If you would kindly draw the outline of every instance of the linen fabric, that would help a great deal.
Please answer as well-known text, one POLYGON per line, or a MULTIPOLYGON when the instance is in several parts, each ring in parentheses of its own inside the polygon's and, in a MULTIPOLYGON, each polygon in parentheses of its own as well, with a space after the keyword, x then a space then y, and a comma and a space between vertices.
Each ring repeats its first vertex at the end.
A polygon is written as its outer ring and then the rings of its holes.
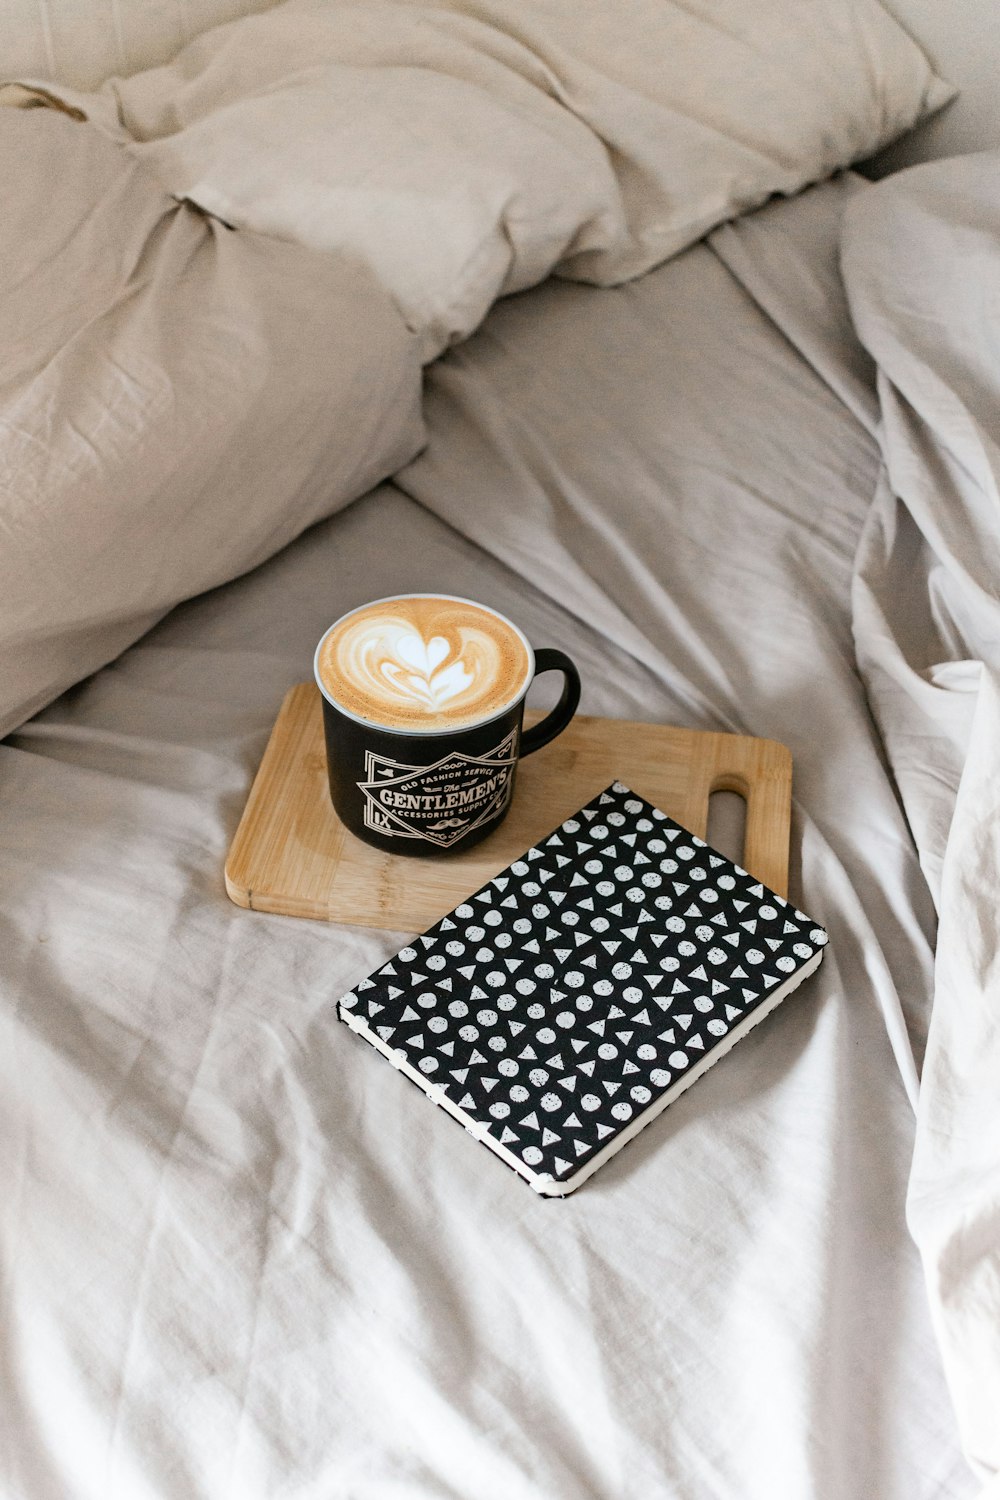
MULTIPOLYGON (((1000 1485, 996 1414, 1000 1407, 997 1054, 995 882, 998 859, 996 776, 998 643, 997 562, 997 352, 993 311, 1000 289, 998 153, 908 171, 868 192, 846 178, 836 190, 851 197, 842 252, 849 307, 837 263, 833 188, 718 229, 708 245, 821 381, 878 442, 881 461, 863 480, 849 602, 823 604, 841 511, 827 501, 813 514, 811 539, 792 543, 798 571, 812 557, 810 577, 784 585, 784 517, 807 514, 792 497, 799 483, 813 491, 819 409, 792 410, 812 388, 801 372, 756 425, 742 424, 725 366, 763 383, 773 372, 772 360, 743 341, 742 326, 695 284, 696 250, 684 258, 690 296, 666 324, 649 303, 633 321, 660 334, 663 364, 649 365, 609 322, 590 353, 568 310, 557 316, 561 364, 592 376, 600 391, 584 433, 563 390, 543 378, 543 355, 525 308, 497 309, 482 336, 432 372, 427 410, 435 440, 397 482, 484 545, 654 668, 683 674, 693 713, 722 712, 724 727, 774 735, 792 747, 801 804, 813 805, 815 772, 825 788, 822 837, 864 902, 849 924, 869 957, 897 1067, 917 1113, 905 1214, 922 1253, 932 1308, 966 1453, 990 1500, 1000 1485), (859 726, 872 712, 876 723, 927 890, 899 880, 897 835, 874 856, 881 819, 862 781, 859 726), (851 621, 845 660, 866 685, 853 726, 829 663, 818 678, 818 659, 851 621), (612 480, 600 451, 634 432, 643 463, 612 480), (810 433, 800 479, 775 482, 777 453, 810 433), (479 473, 480 506, 458 505, 458 475, 479 473), (527 515, 547 517, 551 544, 525 543, 527 515), (572 461, 545 439, 545 432, 573 433, 572 461), (752 524, 738 498, 748 483, 757 493, 752 524), (503 471, 506 503, 500 514, 493 482, 503 471), (918 1039, 913 1034, 914 1004, 927 1008, 918 1039), (673 520, 665 526, 656 507, 666 493, 673 520), (744 627, 735 640, 726 621, 742 612, 744 627), (780 603, 761 605, 768 578, 780 603), (804 694, 811 706, 808 724, 797 718, 804 694), (682 351, 698 349, 697 378, 682 351), (737 443, 729 465, 718 456, 737 443)), ((851 493, 858 478, 857 460, 835 441, 824 449, 851 493)), ((857 1492, 882 1494, 878 1484, 857 1479, 857 1492)))
POLYGON ((995 311, 1000 302, 1000 153, 995 151, 913 169, 886 183, 846 217, 842 262, 853 320, 878 366, 883 464, 859 551, 854 614, 858 658, 939 917, 934 1008, 921 1086, 914 1159, 907 1200, 908 1219, 923 1258, 932 1310, 967 1452, 979 1476, 1000 1490, 1000 949, 996 912, 1000 848, 1000 342, 995 311))
POLYGON ((422 440, 419 365, 413 340, 370 272, 359 263, 249 234, 236 234, 168 196, 143 167, 96 131, 52 110, 0 110, 0 178, 5 196, 0 235, 0 732, 5 734, 73 683, 112 659, 178 602, 258 565, 310 524, 348 502, 414 454, 422 440))
POLYGON ((275 0, 197 0, 197 5, 182 0, 88 0, 5 0, 3 12, 3 66, 8 72, 55 80, 84 90, 98 87, 107 77, 134 73, 169 60, 197 33, 238 16, 261 9, 275 0))
POLYGON ((427 371, 428 449, 400 477, 309 532, 252 574, 180 607, 129 650, 0 745, 0 840, 3 846, 0 1090, 2 1312, 0 1489, 29 1499, 167 1500, 467 1497, 471 1500, 695 1500, 970 1500, 979 1487, 965 1462, 905 1208, 933 987, 936 912, 857 669, 852 632, 853 561, 881 467, 874 365, 852 332, 836 259, 844 204, 876 193, 841 179, 730 225, 645 278, 611 292, 558 282, 498 305, 477 335, 427 371), (374 597, 442 588, 492 605, 580 665, 584 712, 770 735, 790 745, 795 765, 791 898, 831 933, 818 973, 611 1162, 562 1204, 534 1196, 334 1018, 335 1001, 410 937, 240 911, 223 894, 222 864, 284 692, 309 676, 314 645, 334 618, 374 597))
POLYGON ((318 249, 351 251, 376 271, 429 359, 473 331, 497 297, 537 284, 551 272, 605 286, 632 279, 773 193, 791 193, 882 147, 952 96, 910 37, 876 0, 776 0, 748 7, 742 0, 614 0, 581 6, 576 0, 288 0, 277 8, 230 22, 196 38, 171 63, 127 79, 111 79, 94 95, 52 85, 50 90, 131 148, 173 195, 189 199, 223 221, 318 249))

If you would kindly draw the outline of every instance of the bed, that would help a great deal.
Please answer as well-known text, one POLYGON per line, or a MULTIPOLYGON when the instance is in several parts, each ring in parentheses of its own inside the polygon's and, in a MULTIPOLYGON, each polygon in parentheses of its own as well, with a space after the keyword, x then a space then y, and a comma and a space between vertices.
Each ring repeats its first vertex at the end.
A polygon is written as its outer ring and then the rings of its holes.
MULTIPOLYGON (((414 287, 309 237, 232 225, 245 200, 227 181, 229 218, 193 176, 170 184, 182 129, 159 135, 134 124, 144 102, 18 65, 19 101, 43 106, 0 112, 3 169, 21 183, 11 256, 57 163, 78 162, 84 196, 53 208, 45 254, 31 260, 34 319, 10 343, 4 391, 43 381, 53 450, 65 441, 58 404, 113 308, 119 406, 145 415, 107 433, 77 422, 54 476, 28 467, 38 523, 4 521, 0 1133, 3 1196, 0 1487, 17 1500, 970 1500, 1000 1494, 996 872, 999 669, 995 312, 1000 289, 1000 191, 992 153, 872 182, 839 168, 763 198, 608 286, 508 266, 484 298, 417 320, 414 287), (394 1076, 335 1018, 335 1002, 408 934, 338 927, 236 909, 225 897, 223 862, 277 711, 330 621, 356 604, 399 592, 442 589, 491 604, 579 663, 584 711, 772 737, 794 754, 791 895, 830 933, 821 971, 800 993, 565 1203, 545 1202, 394 1076), (142 354, 173 370, 163 331, 215 321, 209 338, 159 401, 147 399, 142 354), (220 339, 229 402, 201 422, 204 399, 183 402, 220 339), (116 225, 138 225, 99 294, 87 271, 116 225), (10 164, 36 152, 49 177, 20 178, 10 164), (54 589, 61 608, 42 624, 39 595, 54 589)), ((4 444, 42 430, 4 405, 4 444)))

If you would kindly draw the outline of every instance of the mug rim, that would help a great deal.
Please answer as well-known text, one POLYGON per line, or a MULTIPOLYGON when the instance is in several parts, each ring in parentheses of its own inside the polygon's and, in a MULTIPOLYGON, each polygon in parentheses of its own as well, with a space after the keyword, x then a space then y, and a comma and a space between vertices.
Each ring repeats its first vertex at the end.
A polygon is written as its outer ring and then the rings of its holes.
POLYGON ((486 726, 508 713, 525 698, 535 676, 536 668, 535 653, 524 632, 501 611, 481 601, 462 596, 430 591, 409 591, 367 601, 343 613, 323 633, 314 651, 313 662, 314 679, 323 698, 339 713, 363 727, 403 738, 420 739, 454 736, 486 726), (528 660, 527 673, 517 692, 498 708, 482 718, 440 729, 390 726, 350 711, 327 689, 320 677, 319 666, 320 651, 329 635, 351 616, 376 605, 411 599, 436 599, 473 606, 495 616, 511 629, 524 646, 528 660))

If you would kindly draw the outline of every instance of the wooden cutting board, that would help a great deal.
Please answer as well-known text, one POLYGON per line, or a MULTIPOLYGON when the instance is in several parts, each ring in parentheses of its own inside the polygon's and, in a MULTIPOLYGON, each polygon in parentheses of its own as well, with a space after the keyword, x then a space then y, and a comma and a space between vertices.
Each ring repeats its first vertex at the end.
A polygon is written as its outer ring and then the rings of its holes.
MULTIPOLYGON (((519 763, 512 809, 497 831, 467 853, 431 859, 383 854, 350 835, 333 812, 327 784, 320 695, 313 683, 295 685, 284 700, 225 864, 226 889, 234 903, 252 910, 409 932, 431 925, 614 780, 622 781, 701 838, 706 834, 709 798, 714 791, 735 791, 747 799, 743 866, 777 893, 787 895, 792 765, 788 749, 770 740, 578 715, 560 737, 519 763)), ((541 716, 528 712, 526 724, 541 716)))

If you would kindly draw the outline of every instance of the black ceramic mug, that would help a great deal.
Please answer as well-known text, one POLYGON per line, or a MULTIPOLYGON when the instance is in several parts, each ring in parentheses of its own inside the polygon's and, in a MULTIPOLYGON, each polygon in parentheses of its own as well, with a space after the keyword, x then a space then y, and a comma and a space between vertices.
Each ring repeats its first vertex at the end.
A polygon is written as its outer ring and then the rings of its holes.
POLYGON ((521 631, 501 614, 477 602, 448 595, 412 594, 373 601, 341 617, 324 635, 316 649, 314 669, 322 700, 330 795, 339 819, 360 839, 389 853, 433 856, 465 850, 487 836, 502 821, 510 806, 518 760, 545 745, 566 727, 577 708, 581 683, 574 663, 559 649, 533 649, 521 631), (559 669, 566 679, 558 705, 534 727, 522 729, 526 694, 536 674, 559 669))

